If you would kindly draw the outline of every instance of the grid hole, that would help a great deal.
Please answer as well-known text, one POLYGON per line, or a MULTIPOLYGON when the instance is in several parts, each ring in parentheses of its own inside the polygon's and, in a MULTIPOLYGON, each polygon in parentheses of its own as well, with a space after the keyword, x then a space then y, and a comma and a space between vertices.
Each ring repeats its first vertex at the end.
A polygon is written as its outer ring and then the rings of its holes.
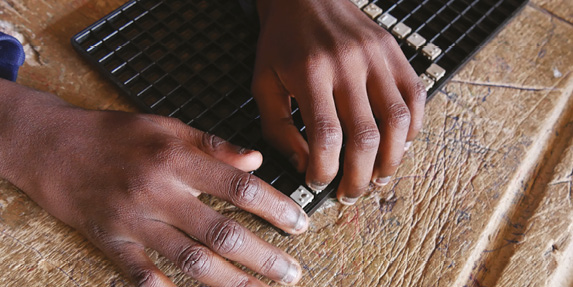
POLYGON ((163 76, 165 75, 164 71, 155 65, 152 66, 141 73, 141 76, 149 82, 151 83, 155 83, 158 80, 163 76))
POLYGON ((246 127, 249 123, 250 119, 239 111, 230 116, 227 122, 230 126, 232 129, 237 131, 242 129, 246 127))
POLYGON ((236 107, 227 100, 224 99, 220 101, 214 106, 213 106, 212 110, 218 117, 223 118, 229 117, 236 109, 236 107))
POLYGON ((179 107, 183 106, 186 102, 190 100, 192 94, 185 89, 181 87, 179 87, 169 95, 167 97, 168 100, 177 107, 179 107))
POLYGON ((238 88, 234 90, 228 95, 228 99, 232 102, 237 106, 241 106, 245 104, 251 97, 251 95, 248 89, 242 88, 238 88))
POLYGON ((108 23, 117 30, 123 27, 128 23, 131 21, 131 20, 127 18, 121 13, 117 13, 116 15, 108 19, 108 23))
POLYGON ((142 34, 134 39, 133 42, 138 48, 138 49, 143 51, 143 50, 147 49, 147 47, 151 46, 154 42, 153 38, 148 34, 146 33, 144 34, 142 34))
POLYGON ((259 169, 255 171, 255 175, 260 178, 267 182, 274 182, 282 173, 282 168, 280 168, 273 163, 267 160, 262 165, 259 169))
MULTIPOLYGON (((199 30, 203 30, 207 28, 211 23, 210 19, 209 19, 203 15, 199 15, 197 16, 192 19, 191 24, 199 30)), ((183 16, 186 18, 187 18, 184 14, 183 16)))
POLYGON ((103 64, 106 70, 112 72, 114 71, 122 65, 125 65, 125 62, 123 61, 118 57, 114 55, 109 57, 105 60, 103 64))
POLYGON ((174 30, 182 26, 185 22, 180 16, 174 15, 172 15, 167 19, 165 21, 166 26, 170 27, 170 29, 174 30))
POLYGON ((203 111, 205 111, 207 107, 203 105, 203 104, 196 100, 192 100, 186 104, 182 109, 182 113, 186 115, 188 117, 192 119, 196 119, 203 111))
POLYGON ((165 76, 155 84, 155 86, 162 94, 166 95, 170 93, 178 87, 178 83, 171 77, 169 76, 165 76))
POLYGON ((152 10, 153 15, 157 18, 157 19, 162 20, 170 16, 171 12, 170 8, 166 6, 166 4, 162 3, 152 10))
POLYGON ((181 38, 178 36, 174 34, 170 34, 163 40, 163 44, 165 47, 166 48, 171 51, 174 50, 183 42, 181 38))
POLYGON ((227 141, 235 134, 235 132, 231 127, 224 123, 223 123, 219 125, 213 130, 213 134, 227 141))
POLYGON ((173 71, 171 74, 180 84, 182 84, 188 81, 193 75, 190 69, 186 66, 180 66, 180 67, 173 71))
POLYGON ((193 50, 189 45, 185 44, 183 44, 183 45, 177 48, 174 52, 175 56, 176 55, 180 62, 185 62, 191 58, 193 54, 193 50))
POLYGON ((151 15, 149 14, 145 14, 136 20, 136 22, 142 29, 147 30, 151 29, 153 26, 157 24, 157 20, 151 15))
POLYGON ((197 51, 200 51, 206 47, 210 41, 205 36, 201 35, 196 35, 191 42, 192 47, 197 51))
POLYGON ((132 20, 137 18, 144 13, 146 13, 146 11, 138 5, 136 5, 134 4, 124 9, 124 15, 125 15, 130 19, 132 20))
POLYGON ((146 49, 146 53, 153 62, 157 62, 158 61, 166 55, 168 54, 168 49, 162 45, 160 44, 156 44, 146 49))
POLYGON ((155 105, 156 104, 164 98, 156 89, 152 88, 150 88, 143 93, 139 96, 142 101, 148 106, 150 107, 155 105))
POLYGON ((142 71, 146 69, 148 67, 154 63, 146 56, 141 54, 129 61, 130 65, 136 70, 142 71))
POLYGON ((140 0, 138 3, 146 10, 150 10, 158 4, 158 1, 152 0, 140 0))
POLYGON ((207 110, 203 114, 193 121, 193 124, 199 129, 204 131, 209 132, 218 124, 219 120, 211 111, 207 110))
POLYGON ((156 41, 160 41, 161 40, 168 35, 169 35, 169 30, 166 26, 162 24, 158 24, 149 30, 149 32, 156 41))
POLYGON ((97 38, 102 39, 108 36, 113 33, 116 31, 105 22, 100 25, 92 29, 92 31, 97 38))
POLYGON ((214 105, 221 97, 217 92, 210 88, 197 95, 197 99, 207 107, 210 107, 214 105))
POLYGON ((156 114, 163 116, 170 116, 175 108, 170 102, 166 101, 163 101, 159 103, 152 107, 153 112, 156 114))
MULTIPOLYGON (((233 67, 237 66, 237 62, 231 57, 227 55, 223 55, 223 56, 216 60, 215 65, 218 69, 225 73, 229 72, 233 67)), ((244 70, 241 72, 245 73, 249 73, 249 71, 244 71, 244 70)))
POLYGON ((124 84, 131 79, 136 75, 137 75, 137 72, 128 66, 126 65, 125 65, 120 69, 118 70, 114 73, 120 82, 124 84))
POLYGON ((132 23, 129 24, 122 29, 121 29, 119 33, 128 39, 133 39, 142 33, 142 29, 132 22, 132 23))
POLYGON ((133 94, 138 95, 149 87, 149 83, 143 79, 139 77, 133 79, 129 82, 128 87, 133 94))
MULTIPOLYGON (((221 72, 215 66, 211 65, 207 66, 209 67, 203 68, 202 70, 196 69, 201 72, 200 77, 206 81, 209 85, 212 85, 215 81, 221 77, 221 72)), ((193 65, 193 70, 196 70, 195 65, 193 65)))
POLYGON ((183 86, 187 88, 193 95, 201 94, 203 90, 207 87, 207 84, 203 81, 199 79, 194 79, 190 81, 185 82, 183 86))
POLYGON ((159 61, 159 65, 164 71, 168 73, 172 71, 179 66, 180 62, 178 58, 172 55, 166 55, 163 59, 159 61))

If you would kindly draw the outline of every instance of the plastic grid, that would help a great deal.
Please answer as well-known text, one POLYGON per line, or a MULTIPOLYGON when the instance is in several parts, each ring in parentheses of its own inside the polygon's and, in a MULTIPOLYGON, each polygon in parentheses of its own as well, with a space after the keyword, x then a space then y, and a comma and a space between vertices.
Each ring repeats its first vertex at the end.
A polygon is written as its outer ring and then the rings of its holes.
MULTIPOLYGON (((235 144, 261 151, 264 156, 263 165, 253 173, 296 201, 302 186, 303 194, 312 198, 303 209, 310 215, 336 190, 337 179, 322 192, 316 193, 304 185, 304 175, 297 173, 287 160, 262 140, 258 109, 249 91, 256 44, 256 28, 251 25, 235 0, 132 0, 71 38, 74 48, 123 90, 145 111, 177 118, 194 127, 214 134, 235 144)), ((442 86, 449 77, 514 14, 522 7, 526 0, 389 0, 369 1, 351 0, 361 8, 366 9, 366 4, 374 4, 397 19, 397 23, 403 23, 443 51, 432 62, 421 53, 422 47, 413 48, 406 44, 406 38, 397 38, 403 51, 418 74, 423 75, 431 64, 435 63, 447 71, 429 90, 430 97, 442 86)), ((293 118, 300 131, 304 134, 302 119, 295 104, 293 108, 293 118)), ((372 17, 369 10, 363 10, 375 20, 381 16, 372 17)))
POLYGON ((377 0, 371 1, 351 0, 374 20, 380 23, 385 15, 389 15, 397 20, 387 28, 391 33, 400 23, 410 28, 410 32, 399 37, 393 33, 406 57, 416 72, 425 81, 429 80, 427 87, 429 97, 433 96, 462 65, 473 55, 510 19, 524 6, 527 0, 377 0), (436 45, 441 51, 433 60, 422 52, 423 48, 430 43, 436 45), (420 47, 416 47, 408 43, 408 37, 416 33, 425 40, 425 44, 420 47), (445 74, 437 77, 428 71, 432 63, 445 70, 445 74), (376 17, 372 17, 373 7, 377 12, 376 17))

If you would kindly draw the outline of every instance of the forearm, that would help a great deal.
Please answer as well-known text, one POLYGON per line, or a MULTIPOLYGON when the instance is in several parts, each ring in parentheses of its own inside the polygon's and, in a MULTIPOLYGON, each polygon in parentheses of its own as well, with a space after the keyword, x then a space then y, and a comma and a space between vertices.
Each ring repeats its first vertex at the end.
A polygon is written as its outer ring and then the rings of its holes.
POLYGON ((33 154, 32 150, 42 150, 32 148, 42 144, 46 136, 45 132, 53 122, 48 121, 45 119, 52 119, 56 121, 58 111, 58 107, 69 106, 66 102, 51 94, 34 90, 30 88, 5 80, 0 79, 0 122, 0 177, 7 179, 23 189, 21 177, 25 174, 22 171, 26 169, 32 159, 37 159, 39 155, 33 154))

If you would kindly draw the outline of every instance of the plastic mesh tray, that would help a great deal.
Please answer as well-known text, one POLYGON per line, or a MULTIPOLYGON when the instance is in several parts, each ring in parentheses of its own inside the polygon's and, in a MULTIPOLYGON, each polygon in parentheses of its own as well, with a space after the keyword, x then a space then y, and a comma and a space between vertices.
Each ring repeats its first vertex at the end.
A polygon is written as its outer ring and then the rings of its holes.
MULTIPOLYGON (((264 156, 263 165, 253 173, 300 204, 309 215, 336 191, 337 179, 321 193, 314 193, 304 183, 304 175, 297 173, 287 160, 263 141, 257 107, 249 91, 255 55, 256 31, 235 0, 132 0, 71 38, 73 47, 124 91, 145 111, 165 116, 175 117, 194 127, 214 134, 235 144, 261 151, 264 156)), ((525 4, 526 0, 395 0, 371 1, 351 0, 375 21, 382 23, 382 17, 392 16, 397 22, 384 28, 395 34, 404 53, 416 71, 427 83, 429 98, 513 15, 525 4), (440 52, 432 61, 422 52, 427 43, 432 43, 439 47, 440 52), (415 32, 427 41, 416 49, 408 44, 408 37, 415 32), (445 70, 438 80, 428 69, 433 62, 445 70), (401 35, 394 30, 400 22, 412 30, 406 35, 401 35)), ((304 124, 295 103, 292 114, 296 125, 304 136, 304 124)))

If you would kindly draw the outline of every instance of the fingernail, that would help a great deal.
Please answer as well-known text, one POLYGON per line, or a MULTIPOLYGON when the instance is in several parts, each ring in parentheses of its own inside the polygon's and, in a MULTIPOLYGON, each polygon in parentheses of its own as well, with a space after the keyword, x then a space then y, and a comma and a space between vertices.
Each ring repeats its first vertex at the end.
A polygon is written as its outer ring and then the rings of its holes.
POLYGON ((244 155, 254 152, 254 150, 249 149, 241 147, 238 151, 239 154, 244 155))
POLYGON ((288 265, 287 269, 284 276, 283 276, 281 280, 283 283, 290 284, 295 282, 301 275, 301 269, 298 264, 296 264, 292 262, 286 262, 288 265))
POLYGON ((316 192, 320 192, 324 190, 328 186, 328 182, 327 184, 315 182, 312 182, 308 184, 308 185, 312 190, 316 192))
POLYGON ((358 198, 351 198, 344 196, 342 196, 339 200, 342 204, 347 205, 353 205, 357 202, 358 198))
POLYGON ((386 176, 388 177, 381 177, 374 179, 373 183, 379 186, 384 186, 388 184, 390 182, 391 176, 386 176))
POLYGON ((299 215, 295 225, 294 230, 297 232, 302 231, 307 226, 308 222, 308 218, 304 212, 299 212, 299 215))
POLYGON ((412 144, 412 142, 410 141, 408 142, 406 142, 404 148, 405 151, 408 151, 412 144))

